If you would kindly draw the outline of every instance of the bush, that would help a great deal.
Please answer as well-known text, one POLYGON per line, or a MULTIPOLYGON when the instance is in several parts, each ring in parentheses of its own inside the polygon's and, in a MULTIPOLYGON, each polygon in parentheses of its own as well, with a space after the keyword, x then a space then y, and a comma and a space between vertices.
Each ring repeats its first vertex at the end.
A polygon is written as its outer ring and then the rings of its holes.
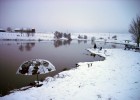
POLYGON ((54 38, 59 39, 63 37, 69 39, 67 40, 71 40, 71 34, 70 33, 68 34, 56 31, 54 34, 54 38))
POLYGON ((113 39, 117 40, 117 35, 113 35, 115 36, 112 36, 112 40, 113 39))

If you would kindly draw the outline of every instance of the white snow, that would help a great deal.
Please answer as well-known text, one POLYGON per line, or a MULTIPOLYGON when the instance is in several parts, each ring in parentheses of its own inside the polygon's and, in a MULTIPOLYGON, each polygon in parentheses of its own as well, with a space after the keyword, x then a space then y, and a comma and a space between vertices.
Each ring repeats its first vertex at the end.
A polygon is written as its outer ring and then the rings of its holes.
POLYGON ((31 59, 33 60, 25 61, 20 65, 20 66, 16 73, 17 74, 23 74, 24 72, 25 75, 33 75, 33 71, 33 70, 37 70, 38 71, 34 73, 35 74, 39 73, 37 74, 43 74, 51 72, 56 70, 54 66, 50 61, 42 59, 31 59), (40 64, 41 65, 37 65, 38 61, 40 64), (44 65, 44 62, 48 64, 44 65), (37 69, 33 68, 35 67, 39 68, 37 69), (25 71, 26 68, 27 68, 29 69, 25 71), (31 61, 31 65, 27 63, 30 63, 31 61), (21 70, 23 73, 20 72, 21 70))
POLYGON ((111 38, 116 35, 117 37, 117 41, 128 40, 132 41, 131 34, 127 33, 72 33, 72 38, 73 38, 77 39, 78 35, 87 35, 89 41, 90 40, 91 40, 92 37, 95 37, 97 39, 95 40, 100 40, 101 37, 104 41, 104 39, 111 40, 115 40, 111 38))
POLYGON ((0 98, 2 100, 54 100, 140 100, 140 94, 139 96, 140 90, 140 77, 139 79, 140 73, 140 54, 139 52, 120 50, 122 49, 106 49, 106 55, 104 54, 104 50, 100 51, 92 49, 88 49, 89 51, 93 53, 97 53, 107 58, 103 61, 91 62, 81 62, 77 64, 81 65, 77 68, 69 71, 65 71, 60 73, 54 77, 49 77, 43 82, 43 86, 39 87, 34 87, 29 89, 25 91, 19 91, 0 98))
POLYGON ((34 36, 27 36, 27 34, 25 33, 20 34, 22 33, 10 33, 4 32, 0 32, 0 39, 5 40, 3 39, 16 40, 14 39, 19 40, 54 40, 54 35, 51 33, 45 34, 47 33, 35 33, 34 36))
MULTIPOLYGON (((91 40, 92 37, 95 37, 95 41, 102 41, 111 42, 124 43, 126 39, 127 40, 133 41, 131 37, 131 34, 125 33, 120 34, 122 33, 71 33, 71 38, 74 39, 79 40, 78 37, 78 35, 83 35, 81 36, 87 35, 87 40, 91 40), (116 35, 117 36, 117 40, 114 40, 112 37, 116 35)), ((22 40, 54 40, 54 34, 49 32, 45 33, 35 33, 34 36, 27 36, 27 34, 25 33, 20 34, 22 33, 14 33, 0 32, 0 39, 9 39, 13 40, 11 39, 22 40)), ((84 39, 79 39, 82 40, 86 40, 84 39)), ((65 39, 67 38, 63 38, 61 39, 65 39)))

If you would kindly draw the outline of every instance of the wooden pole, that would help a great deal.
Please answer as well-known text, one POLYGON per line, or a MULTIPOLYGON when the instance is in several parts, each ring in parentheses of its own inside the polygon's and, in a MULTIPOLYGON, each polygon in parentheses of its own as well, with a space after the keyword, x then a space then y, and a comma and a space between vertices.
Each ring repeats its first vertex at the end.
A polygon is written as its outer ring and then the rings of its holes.
POLYGON ((37 87, 39 85, 38 74, 37 72, 37 87))

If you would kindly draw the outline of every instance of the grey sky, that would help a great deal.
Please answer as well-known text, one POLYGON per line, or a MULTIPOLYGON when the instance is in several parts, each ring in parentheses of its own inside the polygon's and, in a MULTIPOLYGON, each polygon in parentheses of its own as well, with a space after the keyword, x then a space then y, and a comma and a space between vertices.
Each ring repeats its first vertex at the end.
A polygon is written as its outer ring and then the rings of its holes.
POLYGON ((48 31, 52 32, 56 30, 64 32, 68 31, 71 32, 128 32, 129 24, 131 23, 132 19, 136 17, 137 13, 138 14, 140 15, 140 0, 0 0, 0 28, 5 28, 9 26, 13 28, 19 28, 23 27, 28 28, 35 28, 39 31, 44 32, 48 31))

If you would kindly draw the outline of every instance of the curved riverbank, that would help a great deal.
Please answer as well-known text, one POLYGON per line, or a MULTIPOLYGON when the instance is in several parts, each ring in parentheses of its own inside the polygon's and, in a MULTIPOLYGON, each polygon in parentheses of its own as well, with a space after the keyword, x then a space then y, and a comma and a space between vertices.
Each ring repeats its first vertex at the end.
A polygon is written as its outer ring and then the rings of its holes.
MULTIPOLYGON (((140 60, 139 62, 140 57, 140 53, 131 51, 127 51, 119 49, 107 49, 106 56, 105 56, 103 51, 100 51, 99 54, 106 57, 106 60, 102 61, 93 62, 91 67, 90 67, 86 64, 90 62, 79 63, 80 66, 75 69, 67 71, 62 72, 57 75, 53 78, 48 78, 43 82, 43 86, 38 88, 34 87, 29 89, 30 90, 23 91, 19 91, 3 97, 0 98, 3 100, 11 100, 11 99, 15 100, 19 99, 23 100, 28 99, 33 100, 38 99, 45 100, 43 99, 52 100, 91 100, 95 99, 112 100, 138 100, 140 97, 139 95, 140 91, 139 84, 140 86, 140 78, 139 80, 140 72, 139 74, 140 68, 140 60)), ((98 52, 91 49, 90 49, 92 53, 94 53, 98 52)))

